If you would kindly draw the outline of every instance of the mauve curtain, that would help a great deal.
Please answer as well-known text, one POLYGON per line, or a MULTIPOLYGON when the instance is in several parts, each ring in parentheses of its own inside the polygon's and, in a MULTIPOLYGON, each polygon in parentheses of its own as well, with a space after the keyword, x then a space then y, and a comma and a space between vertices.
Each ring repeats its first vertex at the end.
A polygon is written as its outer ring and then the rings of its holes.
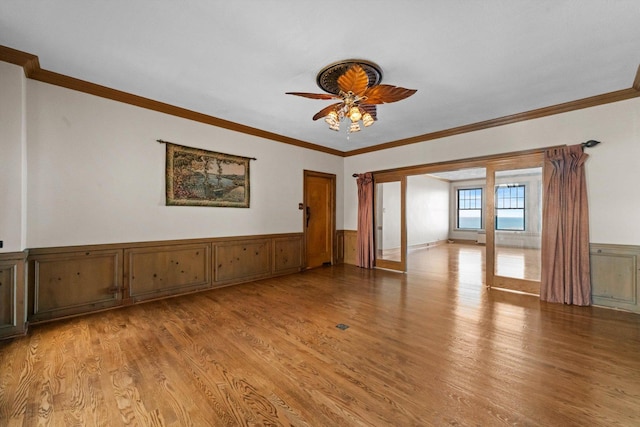
POLYGON ((374 190, 372 173, 366 173, 362 174, 358 174, 357 180, 358 194, 358 212, 357 235, 357 254, 356 265, 363 268, 372 268, 374 265, 374 245, 373 222, 373 198, 374 190))
POLYGON ((540 298, 545 301, 586 306, 591 304, 591 293, 589 247, 589 223, 585 171, 584 163, 589 156, 583 152, 581 145, 550 149, 545 152, 544 177, 544 196, 542 249, 541 247, 542 264, 540 298))

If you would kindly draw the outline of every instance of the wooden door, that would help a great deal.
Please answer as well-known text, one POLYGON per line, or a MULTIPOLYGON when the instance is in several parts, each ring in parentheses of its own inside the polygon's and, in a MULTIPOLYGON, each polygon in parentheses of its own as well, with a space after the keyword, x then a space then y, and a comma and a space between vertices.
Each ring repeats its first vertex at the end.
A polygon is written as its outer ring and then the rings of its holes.
POLYGON ((304 209, 303 213, 305 244, 305 263, 307 269, 334 263, 334 259, 335 211, 335 193, 336 175, 304 170, 304 209))
POLYGON ((543 191, 542 173, 543 153, 536 153, 488 162, 486 179, 486 283, 488 287, 499 288, 539 295, 541 275, 541 254, 543 191))
POLYGON ((407 241, 406 236, 406 213, 405 209, 406 201, 406 175, 391 173, 389 174, 376 174, 374 178, 375 184, 375 199, 374 219, 376 256, 375 267, 383 268, 405 272, 406 268, 407 241))

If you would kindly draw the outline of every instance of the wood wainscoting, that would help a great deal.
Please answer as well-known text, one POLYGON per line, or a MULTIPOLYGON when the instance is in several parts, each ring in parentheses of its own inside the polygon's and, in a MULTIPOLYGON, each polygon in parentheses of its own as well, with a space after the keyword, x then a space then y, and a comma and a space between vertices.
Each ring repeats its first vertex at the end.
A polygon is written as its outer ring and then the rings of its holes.
MULTIPOLYGON (((203 239, 31 249, 23 252, 0 254, 0 339, 26 333, 27 321, 34 323, 103 310, 126 305, 271 277, 300 272, 303 266, 303 235, 299 233, 203 239)), ((640 246, 591 244, 592 284, 593 304, 640 312, 640 292, 638 282, 640 246)), ((355 265, 357 234, 354 230, 337 230, 336 245, 337 262, 355 265)))
POLYGON ((357 257, 357 231, 353 230, 342 230, 343 234, 343 256, 344 261, 343 262, 347 264, 356 265, 357 257))
POLYGON ((0 339, 5 338, 22 335, 26 332, 25 301, 25 286, 24 286, 27 252, 8 253, 0 254, 0 339))
POLYGON ((301 233, 187 240, 30 249, 28 257, 28 320, 33 323, 93 312, 116 307, 260 279, 298 272, 302 269, 303 237, 301 233))
POLYGON ((124 250, 125 288, 122 290, 129 293, 124 295, 125 299, 130 298, 132 302, 136 302, 174 294, 200 290, 211 287, 211 244, 206 242, 191 244, 181 244, 143 248, 132 248, 124 250))
POLYGON ((595 244, 591 243, 590 248, 592 295, 593 304, 608 307, 627 310, 640 313, 640 291, 638 287, 638 280, 640 265, 640 246, 604 244, 595 244))
POLYGON ((76 248, 65 253, 61 247, 61 252, 42 250, 35 250, 28 257, 28 275, 29 289, 28 318, 30 322, 35 322, 114 307, 123 304, 122 248, 99 249, 94 247, 76 248))

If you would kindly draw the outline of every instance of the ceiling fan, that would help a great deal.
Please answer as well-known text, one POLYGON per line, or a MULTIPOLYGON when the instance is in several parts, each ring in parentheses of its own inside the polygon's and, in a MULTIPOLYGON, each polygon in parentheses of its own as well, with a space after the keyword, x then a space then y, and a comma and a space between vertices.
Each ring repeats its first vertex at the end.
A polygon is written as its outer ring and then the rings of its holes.
POLYGON ((313 116, 314 121, 324 117, 330 128, 335 131, 340 131, 340 122, 345 118, 349 118, 351 122, 348 132, 357 132, 361 130, 359 123, 360 120, 365 127, 371 126, 377 119, 377 104, 389 103, 402 100, 414 94, 417 90, 410 89, 384 84, 379 84, 382 78, 382 73, 380 67, 371 62, 363 60, 345 60, 330 65, 322 69, 317 76, 317 85, 329 94, 320 94, 301 92, 285 92, 289 94, 315 99, 340 101, 324 108, 313 116))

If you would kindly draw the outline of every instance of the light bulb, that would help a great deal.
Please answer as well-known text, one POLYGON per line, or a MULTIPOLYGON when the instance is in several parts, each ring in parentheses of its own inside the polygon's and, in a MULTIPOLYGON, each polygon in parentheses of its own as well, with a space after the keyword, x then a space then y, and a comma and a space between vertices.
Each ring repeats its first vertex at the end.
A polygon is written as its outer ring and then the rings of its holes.
POLYGON ((355 132, 359 132, 361 129, 358 123, 354 122, 353 122, 350 127, 349 132, 351 133, 355 132))
POLYGON ((362 120, 365 127, 371 126, 374 122, 374 120, 371 115, 371 114, 367 112, 362 116, 362 120))
POLYGON ((330 125, 334 124, 338 122, 338 115, 335 111, 331 111, 325 118, 325 122, 329 124, 330 125))
POLYGON ((349 112, 349 116, 352 122, 354 122, 354 123, 358 121, 362 118, 362 115, 358 107, 356 106, 354 106, 350 108, 349 112))

